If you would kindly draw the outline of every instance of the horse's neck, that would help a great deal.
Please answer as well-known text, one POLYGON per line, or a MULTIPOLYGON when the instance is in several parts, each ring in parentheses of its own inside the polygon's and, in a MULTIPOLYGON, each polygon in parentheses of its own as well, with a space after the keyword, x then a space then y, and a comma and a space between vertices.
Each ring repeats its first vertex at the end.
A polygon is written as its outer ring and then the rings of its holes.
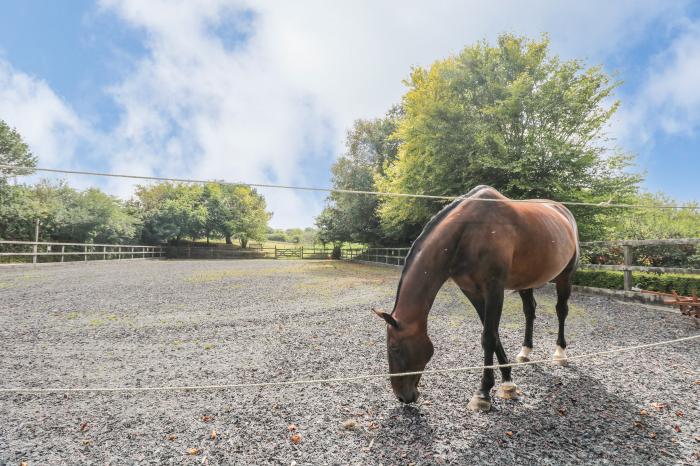
POLYGON ((437 294, 444 283, 449 277, 450 262, 454 255, 454 249, 457 242, 457 238, 435 234, 426 239, 417 251, 412 251, 413 257, 408 262, 408 267, 404 272, 401 287, 397 298, 395 315, 398 321, 426 324, 429 311, 437 294))

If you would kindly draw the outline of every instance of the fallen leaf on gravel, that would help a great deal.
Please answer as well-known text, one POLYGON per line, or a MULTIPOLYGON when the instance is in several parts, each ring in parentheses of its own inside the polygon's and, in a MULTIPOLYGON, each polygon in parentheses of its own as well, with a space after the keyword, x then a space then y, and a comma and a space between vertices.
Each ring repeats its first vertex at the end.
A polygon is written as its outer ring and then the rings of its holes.
POLYGON ((357 427, 357 423, 358 422, 353 419, 348 419, 344 421, 343 420, 342 426, 344 429, 349 430, 353 430, 357 427))
POLYGON ((88 424, 87 422, 83 422, 80 426, 80 431, 82 432, 86 430, 87 430, 88 424))
POLYGON ((677 417, 682 417, 684 416, 684 412, 680 410, 677 410, 675 413, 677 417))
POLYGON ((210 439, 215 440, 217 438, 217 434, 216 430, 212 430, 210 434, 210 439))
POLYGON ((190 448, 186 451, 188 455, 197 455, 202 451, 198 448, 190 448))
POLYGON ((20 463, 20 466, 28 466, 28 463, 27 462, 24 462, 20 463))
POLYGON ((373 421, 369 423, 367 427, 370 430, 375 430, 379 428, 380 426, 379 424, 373 421))
POLYGON ((167 438, 169 441, 173 441, 177 439, 177 435, 173 434, 169 435, 168 434, 167 438))
POLYGON ((674 428, 675 432, 680 433, 681 431, 681 429, 679 425, 674 425, 674 428))
POLYGON ((658 411, 660 411, 667 407, 668 406, 664 403, 660 403, 656 402, 658 403, 651 403, 651 406, 657 410, 658 411))
POLYGON ((297 444, 298 444, 301 442, 302 438, 300 434, 296 433, 292 435, 291 435, 290 439, 292 443, 297 444))
POLYGON ((658 435, 654 432, 650 432, 648 436, 652 439, 655 439, 657 436, 658 435))
POLYGON ((695 436, 694 439, 696 442, 700 442, 700 436, 695 436))
POLYGON ((645 409, 640 409, 640 410, 639 414, 643 416, 648 415, 648 411, 645 409))
POLYGON ((294 424, 290 424, 288 427, 288 431, 295 431, 297 428, 298 427, 294 424))
POLYGON ((512 431, 506 431, 505 434, 507 436, 511 438, 512 438, 514 434, 513 433, 512 431))
POLYGON ((558 412, 560 416, 564 416, 566 413, 567 412, 566 407, 560 407, 558 410, 558 412))
POLYGON ((635 421, 634 424, 635 427, 640 428, 644 425, 639 421, 635 421))
POLYGON ((213 416, 209 415, 206 415, 202 416, 202 421, 205 422, 211 422, 213 420, 213 416))
POLYGON ((88 445, 92 444, 93 442, 93 440, 89 439, 84 439, 82 442, 82 444, 87 446, 88 445))

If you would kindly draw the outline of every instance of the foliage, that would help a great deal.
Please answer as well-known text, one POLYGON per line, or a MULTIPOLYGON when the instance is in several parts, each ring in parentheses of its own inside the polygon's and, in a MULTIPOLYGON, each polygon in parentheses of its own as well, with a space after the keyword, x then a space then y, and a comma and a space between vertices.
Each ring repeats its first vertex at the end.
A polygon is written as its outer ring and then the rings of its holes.
POLYGON ((0 189, 0 238, 34 240, 36 220, 40 222, 40 240, 71 242, 120 243, 129 241, 137 235, 139 224, 138 217, 129 212, 121 201, 94 188, 80 192, 68 186, 64 182, 53 183, 42 181, 33 186, 20 185, 16 186, 6 185, 0 189))
POLYGON ((318 230, 311 227, 302 228, 278 229, 268 228, 266 237, 268 241, 279 242, 283 242, 308 245, 316 244, 318 241, 318 230))
POLYGON ((206 208, 201 204, 202 192, 202 187, 197 185, 176 184, 164 182, 149 187, 139 186, 136 191, 136 196, 143 212, 143 238, 145 242, 152 243, 163 242, 172 239, 178 241, 185 236, 189 236, 195 239, 202 236, 207 213, 206 208))
MULTIPOLYGON (((489 184, 512 198, 547 198, 572 201, 626 201, 635 191, 639 177, 624 171, 631 160, 627 155, 613 153, 602 131, 618 106, 617 102, 608 103, 616 84, 598 67, 587 68, 578 60, 563 61, 549 53, 549 42, 546 38, 536 41, 506 34, 500 36, 494 48, 483 42, 466 48, 459 54, 434 63, 430 68, 415 68, 406 84, 409 89, 402 101, 403 115, 392 138, 400 141, 396 160, 386 166, 384 172, 376 175, 377 186, 384 191, 457 196, 480 184, 489 184)), ((383 197, 379 210, 382 226, 388 236, 406 243, 417 235, 425 222, 441 207, 441 203, 425 199, 383 197)), ((578 208, 576 213, 581 222, 582 238, 591 240, 597 236, 598 225, 617 212, 578 208)))
MULTIPOLYGON (((37 159, 31 152, 26 143, 24 143, 19 133, 14 129, 10 127, 2 120, 0 120, 0 164, 35 167, 37 159)), ((31 171, 23 170, 15 170, 4 168, 0 168, 0 184, 7 177, 15 175, 19 175, 31 173, 31 171)))
POLYGON ((231 185, 216 183, 209 183, 204 186, 167 183, 160 183, 149 187, 139 186, 136 192, 136 206, 142 210, 144 222, 143 239, 147 242, 179 241, 186 236, 194 240, 201 238, 223 237, 229 245, 236 238, 241 242, 242 247, 246 247, 249 240, 263 240, 271 213, 266 212, 265 199, 253 189, 243 185, 231 185))
MULTIPOLYGON (((660 274, 641 272, 635 272, 633 275, 633 281, 634 285, 646 290, 664 292, 670 292, 674 290, 681 295, 691 296, 694 290, 700 291, 700 276, 696 275, 664 274, 660 274)), ((578 270, 574 277, 574 284, 584 286, 623 290, 624 288, 624 277, 623 272, 613 271, 583 270, 578 270)))
MULTIPOLYGON (((401 113, 399 107, 390 110, 384 118, 369 120, 357 120, 346 136, 346 152, 332 165, 333 188, 369 191, 376 191, 375 177, 383 173, 384 166, 394 161, 399 143, 390 136, 395 132, 398 119, 401 113)), ((326 207, 316 220, 319 231, 319 239, 324 243, 338 243, 344 241, 367 243, 379 243, 384 237, 377 212, 378 198, 372 195, 345 194, 334 192, 328 198, 326 207)))

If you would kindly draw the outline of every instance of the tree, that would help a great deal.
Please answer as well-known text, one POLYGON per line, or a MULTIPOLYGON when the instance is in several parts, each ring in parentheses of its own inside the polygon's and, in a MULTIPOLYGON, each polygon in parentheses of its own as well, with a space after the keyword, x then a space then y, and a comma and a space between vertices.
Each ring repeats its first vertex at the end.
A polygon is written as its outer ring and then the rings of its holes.
MULTIPOLYGON (((13 165, 27 167, 36 167, 37 158, 32 154, 27 144, 22 139, 19 133, 14 129, 10 127, 2 120, 0 120, 0 164, 5 165, 13 165)), ((23 175, 30 174, 32 170, 19 170, 4 168, 0 168, 0 183, 7 177, 17 175, 23 175)))
MULTIPOLYGON (((399 107, 393 107, 385 117, 371 120, 356 120, 346 139, 346 151, 332 166, 333 187, 337 189, 376 191, 375 177, 383 173, 384 166, 394 161, 397 151, 398 141, 391 137, 395 130, 401 112, 399 107)), ((332 193, 328 198, 323 212, 315 221, 320 230, 319 235, 323 242, 351 241, 371 244, 379 242, 383 237, 377 212, 378 201, 377 196, 336 193, 332 193), (329 228, 336 229, 330 232, 329 228)))
POLYGON ((246 248, 250 240, 257 240, 261 241, 265 239, 268 223, 272 216, 272 213, 266 211, 266 203, 264 197, 254 189, 244 185, 234 186, 234 193, 238 200, 238 205, 239 213, 233 221, 224 223, 227 233, 240 241, 241 247, 246 248))
POLYGON ((75 192, 63 210, 59 225, 54 226, 52 233, 53 238, 60 241, 65 241, 89 243, 124 244, 133 240, 140 224, 139 219, 127 210, 122 202, 116 198, 108 195, 96 188, 91 188, 81 192, 75 192))
POLYGON ((184 236, 189 236, 194 240, 203 236, 207 219, 207 211, 202 202, 202 187, 197 185, 176 184, 164 182, 150 186, 138 186, 136 192, 138 206, 143 210, 143 240, 150 243, 174 240, 178 243, 184 236))
MULTIPOLYGON (((632 159, 610 148, 603 129, 618 106, 617 102, 609 103, 616 84, 598 67, 587 68, 578 60, 563 61, 549 53, 549 40, 545 37, 539 41, 503 34, 494 48, 483 42, 466 48, 459 54, 434 63, 429 69, 415 68, 406 84, 409 89, 402 101, 403 113, 393 137, 400 141, 396 160, 375 176, 377 186, 384 191, 457 196, 480 184, 489 184, 512 198, 544 198, 573 201, 625 201, 635 194, 640 177, 625 171, 632 159)), ((424 199, 384 197, 380 201, 379 213, 382 226, 387 235, 400 242, 407 242, 416 237, 425 222, 441 207, 442 203, 424 199)), ((594 238, 598 233, 596 226, 613 212, 589 209, 575 209, 584 239, 594 238)))

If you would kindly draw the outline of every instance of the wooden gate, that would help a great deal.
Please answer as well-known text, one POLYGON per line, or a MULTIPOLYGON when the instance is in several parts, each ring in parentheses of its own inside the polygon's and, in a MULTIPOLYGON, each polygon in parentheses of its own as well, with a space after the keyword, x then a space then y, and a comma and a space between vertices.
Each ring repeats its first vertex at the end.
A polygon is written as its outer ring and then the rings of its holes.
POLYGON ((275 248, 275 259, 282 259, 286 258, 293 259, 301 259, 303 254, 301 248, 293 248, 285 249, 275 248))

